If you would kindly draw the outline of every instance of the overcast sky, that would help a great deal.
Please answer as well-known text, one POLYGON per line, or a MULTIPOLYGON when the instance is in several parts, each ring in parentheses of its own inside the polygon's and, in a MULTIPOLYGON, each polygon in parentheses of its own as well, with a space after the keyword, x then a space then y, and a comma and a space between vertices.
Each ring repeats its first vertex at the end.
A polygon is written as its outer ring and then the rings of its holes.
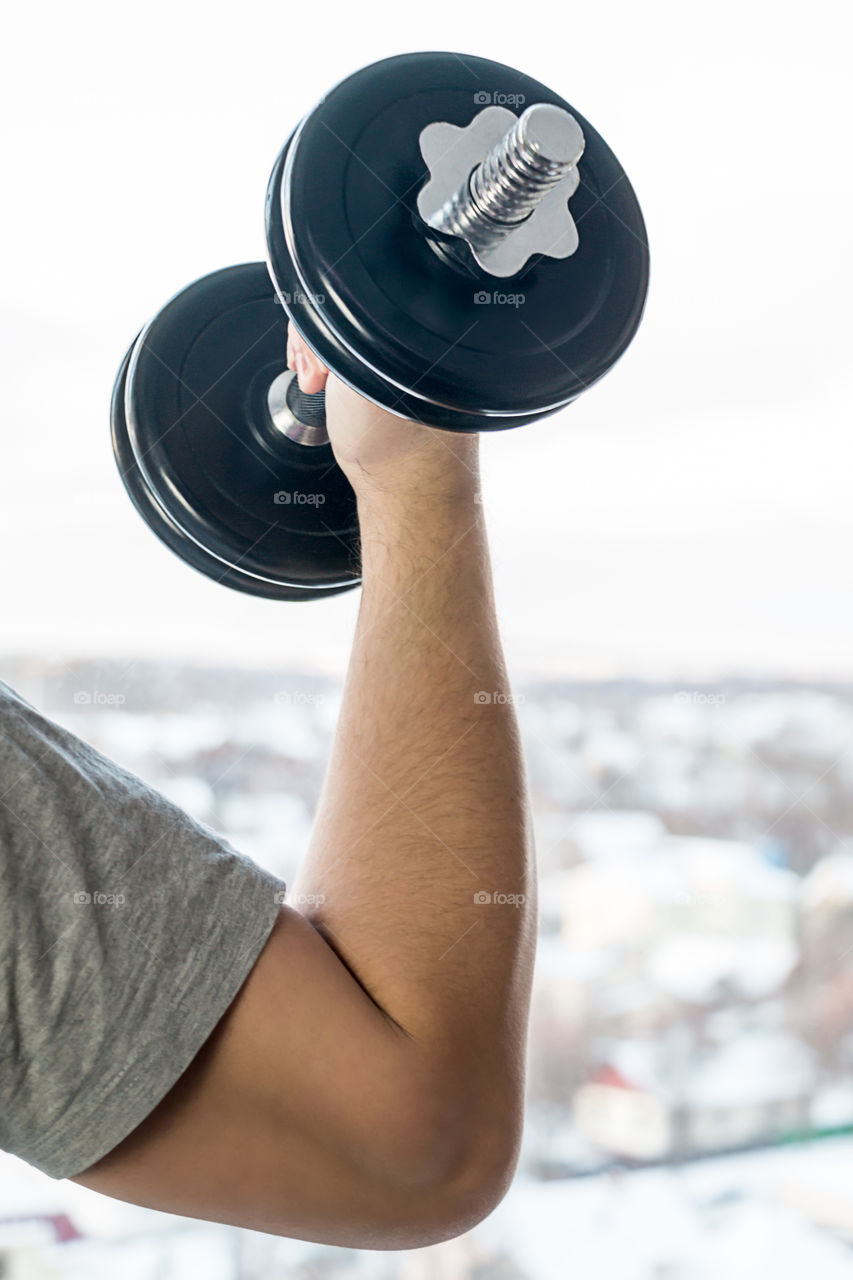
POLYGON ((589 118, 615 149, 641 198, 652 249, 652 283, 645 322, 630 351, 606 380, 567 410, 542 423, 483 439, 485 481, 504 634, 515 673, 670 675, 687 679, 733 672, 853 675, 850 335, 853 198, 850 157, 849 31, 841 31, 838 3, 646 3, 489 5, 366 3, 329 8, 257 1, 21 4, 7 17, 0 89, 4 183, 0 325, 4 395, 0 500, 5 594, 0 652, 170 654, 343 667, 358 595, 305 606, 253 600, 216 586, 181 563, 144 526, 124 494, 109 446, 108 402, 116 367, 140 324, 181 286, 221 265, 263 258, 263 200, 268 169, 294 122, 336 80, 381 56, 446 47, 512 64, 552 86, 589 118))

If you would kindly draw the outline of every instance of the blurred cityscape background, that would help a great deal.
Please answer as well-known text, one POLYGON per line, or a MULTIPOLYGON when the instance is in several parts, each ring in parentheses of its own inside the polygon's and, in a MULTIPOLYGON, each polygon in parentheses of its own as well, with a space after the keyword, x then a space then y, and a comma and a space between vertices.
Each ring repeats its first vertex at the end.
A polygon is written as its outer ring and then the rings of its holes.
MULTIPOLYGON (((484 1224, 456 1242, 408 1254, 374 1254, 281 1241, 118 1205, 68 1183, 54 1183, 10 1157, 0 1157, 0 1274, 6 1280, 116 1275, 164 1280, 204 1268, 206 1277, 443 1280, 555 1280, 573 1266, 586 1278, 745 1276, 801 1277, 808 1265, 828 1280, 853 1269, 853 1197, 846 1191, 853 1139, 853 687, 748 680, 684 688, 640 681, 529 681, 516 687, 534 802, 541 881, 540 935, 531 1026, 527 1130, 521 1168, 507 1200, 484 1224)), ((245 670, 160 662, 54 662, 10 657, 1 677, 40 709, 152 784, 290 883, 307 839, 340 701, 340 683, 294 670, 245 670)))

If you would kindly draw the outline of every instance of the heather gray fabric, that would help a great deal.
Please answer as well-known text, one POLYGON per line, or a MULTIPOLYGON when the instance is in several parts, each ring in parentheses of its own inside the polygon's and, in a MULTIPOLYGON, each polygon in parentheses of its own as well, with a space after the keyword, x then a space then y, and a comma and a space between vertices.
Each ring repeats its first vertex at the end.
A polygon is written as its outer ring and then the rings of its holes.
POLYGON ((285 883, 262 869, 145 784, 54 723, 0 681, 0 1146, 56 1179, 78 1174, 113 1148, 145 1118, 185 1070, 237 994, 272 931, 285 890, 285 883))

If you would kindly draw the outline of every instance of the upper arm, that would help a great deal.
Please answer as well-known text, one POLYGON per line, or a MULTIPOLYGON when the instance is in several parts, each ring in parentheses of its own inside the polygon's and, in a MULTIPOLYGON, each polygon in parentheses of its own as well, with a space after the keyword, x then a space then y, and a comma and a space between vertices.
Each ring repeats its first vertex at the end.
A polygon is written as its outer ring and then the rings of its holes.
POLYGON ((443 1086, 416 1043, 378 1008, 314 927, 293 909, 284 906, 268 941, 239 994, 186 1072, 140 1126, 106 1156, 71 1180, 97 1191, 147 1207, 294 1237, 359 1247, 401 1248, 458 1233, 480 1216, 484 1190, 479 1177, 472 1178, 460 1154, 465 1120, 461 1103, 443 1086))

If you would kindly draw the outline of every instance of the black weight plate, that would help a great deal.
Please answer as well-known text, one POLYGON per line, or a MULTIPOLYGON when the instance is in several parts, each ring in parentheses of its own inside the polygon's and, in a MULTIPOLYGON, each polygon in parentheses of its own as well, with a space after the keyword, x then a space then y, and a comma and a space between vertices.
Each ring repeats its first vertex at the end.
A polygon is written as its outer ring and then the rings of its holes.
POLYGON ((124 410, 127 370, 132 353, 132 346, 123 360, 113 390, 111 425, 113 449, 121 479, 136 509, 159 539, 185 562, 215 581, 245 593, 281 600, 305 600, 336 594, 350 587, 323 588, 311 590, 294 586, 284 582, 276 584, 260 580, 242 572, 238 567, 224 564, 191 539, 177 526, 157 500, 141 474, 129 441, 124 410))
POLYGON ((370 398, 401 415, 460 430, 501 428, 534 420, 565 405, 605 374, 628 346, 640 322, 648 284, 649 254, 638 201, 615 155, 587 120, 557 93, 515 69, 473 56, 429 51, 389 58, 360 70, 334 87, 293 132, 276 164, 268 187, 267 230, 270 272, 295 323, 324 362, 370 398), (464 127, 483 108, 482 96, 518 103, 516 113, 535 102, 551 103, 572 111, 587 141, 579 167, 581 183, 569 206, 581 236, 577 252, 563 261, 537 256, 518 276, 484 283, 440 261, 419 230, 415 201, 427 175, 417 142, 422 128, 438 119, 464 127), (524 302, 479 304, 474 298, 485 288, 494 295, 523 295, 524 302))
POLYGON ((192 566, 216 580, 247 593, 280 599, 307 599, 348 590, 359 582, 358 529, 354 494, 327 445, 309 448, 289 441, 273 427, 265 395, 274 378, 286 368, 286 320, 262 263, 223 269, 196 282, 174 297, 141 333, 122 365, 114 392, 112 418, 114 448, 123 479, 134 504, 158 536, 192 566))

